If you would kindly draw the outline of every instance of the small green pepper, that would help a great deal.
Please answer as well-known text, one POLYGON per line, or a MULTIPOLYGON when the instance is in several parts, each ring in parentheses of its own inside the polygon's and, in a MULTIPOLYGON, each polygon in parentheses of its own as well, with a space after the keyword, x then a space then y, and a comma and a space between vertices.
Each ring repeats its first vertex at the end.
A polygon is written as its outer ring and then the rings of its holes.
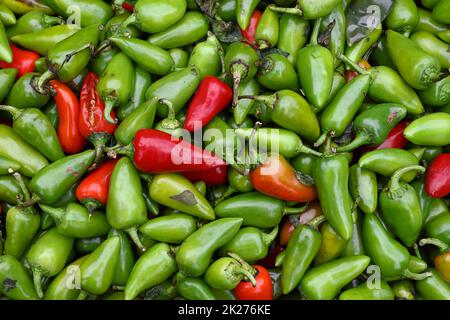
POLYGON ((443 112, 435 112, 424 116, 413 121, 404 131, 404 135, 408 140, 417 145, 436 146, 444 146, 450 144, 450 114, 443 112))
POLYGON ((200 73, 201 81, 206 75, 216 76, 220 73, 222 68, 221 61, 221 55, 223 50, 220 43, 216 37, 212 32, 208 32, 208 36, 206 41, 200 42, 194 47, 190 55, 188 60, 187 65, 192 65, 197 67, 200 73))
POLYGON ((295 71, 294 67, 289 60, 285 57, 279 54, 274 53, 266 56, 258 62, 259 68, 257 75, 257 80, 265 87, 272 90, 276 90, 287 89, 297 91, 299 87, 298 78, 297 74, 295 71))
POLYGON ((283 13, 280 18, 279 33, 279 37, 277 47, 281 50, 288 53, 288 58, 290 62, 294 65, 296 65, 297 53, 300 49, 304 47, 309 37, 310 29, 310 23, 303 18, 296 15, 289 14, 287 13, 283 13))
POLYGON ((428 88, 424 90, 419 91, 419 96, 424 104, 430 107, 440 107, 444 106, 450 102, 450 76, 447 76, 442 79, 434 83, 428 88))
POLYGON ((179 244, 181 243, 197 229, 197 225, 196 220, 192 216, 180 213, 174 213, 167 216, 163 216, 152 219, 140 227, 139 231, 145 235, 160 242, 179 244))
POLYGON ((45 106, 49 101, 50 97, 47 93, 43 94, 40 93, 35 90, 35 86, 37 85, 37 73, 29 73, 25 74, 16 81, 12 87, 6 100, 6 104, 19 108, 41 108, 45 106))
POLYGON ((349 176, 349 189, 352 196, 355 201, 358 201, 358 206, 365 214, 370 214, 376 211, 378 200, 378 186, 376 177, 375 173, 367 169, 361 168, 356 164, 350 167, 349 176))

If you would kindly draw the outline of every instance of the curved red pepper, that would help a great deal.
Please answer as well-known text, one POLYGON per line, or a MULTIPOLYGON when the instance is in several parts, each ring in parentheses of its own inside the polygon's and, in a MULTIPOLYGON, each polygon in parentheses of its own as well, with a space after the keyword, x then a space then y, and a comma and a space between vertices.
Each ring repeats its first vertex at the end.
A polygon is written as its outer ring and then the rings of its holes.
POLYGON ((153 129, 143 129, 138 131, 133 141, 134 151, 134 162, 137 169, 142 172, 151 173, 176 172, 197 171, 202 171, 211 169, 220 166, 227 165, 224 161, 210 153, 208 150, 204 150, 192 144, 171 135, 165 132, 153 129))
POLYGON ((12 49, 13 59, 11 63, 8 63, 4 61, 0 61, 0 68, 14 68, 18 70, 16 78, 20 78, 22 75, 33 72, 35 69, 35 61, 41 57, 35 52, 21 49, 15 46, 14 44, 10 43, 11 51, 12 49))
POLYGON ((187 113, 184 128, 190 132, 202 128, 218 113, 231 103, 233 94, 232 90, 229 85, 213 76, 206 76, 202 81, 199 87, 191 101, 187 113))
POLYGON ((185 177, 192 182, 196 182, 201 181, 205 182, 208 185, 216 185, 225 184, 227 181, 227 165, 219 166, 214 168, 202 171, 181 172, 181 174, 185 177))
POLYGON ((87 142, 80 132, 78 123, 79 121, 80 106, 76 96, 67 85, 56 80, 51 80, 50 83, 55 93, 54 99, 57 106, 59 117, 58 135, 62 148, 66 154, 71 154, 78 153, 84 149, 87 144, 87 142))
POLYGON ((425 190, 431 197, 436 198, 440 198, 445 197, 450 194, 450 153, 444 153, 439 155, 433 160, 428 168, 427 167, 425 190))
POLYGON ((252 266, 258 271, 254 277, 256 281, 256 285, 254 288, 250 281, 242 280, 234 290, 235 295, 238 300, 273 300, 273 294, 272 281, 269 273, 264 267, 257 265, 252 266))
POLYGON ((249 44, 253 45, 257 44, 255 42, 255 35, 257 27, 262 16, 262 12, 258 10, 255 10, 252 15, 248 26, 244 31, 240 27, 240 31, 242 35, 246 40, 249 44))
POLYGON ((109 190, 110 178, 118 159, 113 159, 105 162, 98 167, 87 176, 78 186, 76 190, 76 195, 77 199, 87 207, 90 212, 102 206, 105 206, 107 202, 109 190))

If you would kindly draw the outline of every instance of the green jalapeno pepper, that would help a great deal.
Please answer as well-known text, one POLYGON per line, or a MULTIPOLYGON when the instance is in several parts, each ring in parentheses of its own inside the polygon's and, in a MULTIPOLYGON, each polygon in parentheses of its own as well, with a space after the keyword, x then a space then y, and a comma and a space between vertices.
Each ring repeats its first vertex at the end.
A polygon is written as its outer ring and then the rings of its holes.
POLYGON ((394 2, 391 10, 385 21, 386 26, 390 29, 396 31, 405 35, 409 36, 416 27, 419 21, 419 16, 417 6, 413 0, 400 0, 394 2))
POLYGON ((442 68, 446 69, 450 68, 450 54, 448 51, 448 44, 444 42, 439 39, 434 35, 430 33, 422 31, 418 31, 411 35, 410 39, 414 41, 421 49, 438 60, 442 68))
POLYGON ((12 256, 8 255, 2 255, 0 258, 0 292, 7 297, 14 300, 38 300, 39 298, 36 292, 31 279, 27 271, 21 262, 12 256))
POLYGON ((415 290, 413 282, 411 280, 407 279, 408 280, 403 280, 392 282, 391 287, 392 285, 392 289, 394 292, 395 298, 399 300, 415 300, 415 290))
POLYGON ((415 120, 404 130, 404 136, 410 141, 418 145, 437 146, 444 146, 450 144, 450 114, 443 112, 434 112, 436 113, 428 114, 415 120))
POLYGON ((265 87, 272 90, 276 90, 287 89, 297 91, 299 87, 298 78, 297 74, 295 71, 294 67, 289 60, 285 57, 279 54, 274 53, 266 56, 258 62, 259 68, 257 75, 257 80, 265 87))
POLYGON ((432 11, 432 17, 437 21, 441 23, 449 24, 450 23, 450 19, 447 14, 444 13, 450 11, 450 1, 446 0, 439 0, 433 8, 432 11))
POLYGON ((379 288, 375 287, 375 288, 370 287, 368 283, 365 282, 354 288, 346 290, 339 295, 339 300, 394 300, 394 292, 386 281, 380 281, 379 288))
POLYGON ((364 213, 369 214, 375 212, 378 202, 378 186, 375 172, 362 168, 356 164, 350 167, 349 176, 349 189, 352 196, 355 201, 358 201, 358 206, 364 213))
POLYGON ((297 53, 300 49, 304 47, 309 37, 310 29, 310 23, 303 18, 292 14, 285 13, 281 15, 279 26, 279 37, 277 47, 281 50, 288 53, 288 58, 290 62, 294 65, 296 65, 297 53))
POLYGON ((279 36, 279 26, 278 13, 273 11, 268 7, 266 7, 256 28, 255 35, 255 39, 257 47, 261 50, 274 47, 277 44, 279 36))
MULTIPOLYGON (((251 110, 255 103, 255 101, 251 99, 238 100, 236 106, 232 110, 234 119, 237 125, 241 125, 249 114, 251 110)), ((260 85, 258 81, 254 78, 247 81, 240 83, 238 87, 238 96, 243 96, 248 95, 255 96, 260 93, 260 85)))
POLYGON ((236 10, 235 8, 236 16, 236 20, 239 26, 242 30, 246 30, 250 22, 251 17, 253 13, 260 1, 261 0, 236 0, 236 10))
POLYGON ((230 253, 230 257, 226 257, 220 258, 215 261, 210 265, 205 273, 204 278, 205 282, 212 288, 224 290, 231 290, 235 288, 245 277, 251 281, 255 284, 256 283, 252 274, 253 268, 245 262, 241 263, 241 257, 237 257, 239 260, 232 258, 236 256, 235 253, 230 253))
POLYGON ((212 32, 208 32, 207 40, 199 43, 194 47, 190 55, 188 60, 187 65, 192 65, 197 67, 200 73, 201 80, 208 75, 214 76, 218 76, 221 71, 222 67, 221 62, 221 57, 223 50, 220 43, 216 37, 212 32))
POLYGON ((16 82, 12 87, 7 98, 6 103, 9 105, 19 108, 41 108, 47 104, 51 96, 47 93, 42 94, 38 92, 34 89, 37 84, 37 78, 38 74, 34 73, 28 73, 19 78, 16 82))
POLYGON ((314 259, 314 265, 316 266, 333 260, 340 256, 345 247, 347 241, 343 239, 337 233, 335 229, 327 222, 321 224, 320 231, 322 238, 321 244, 319 250, 316 255, 314 259))
POLYGON ((419 22, 416 27, 416 31, 424 31, 429 32, 433 34, 437 34, 438 32, 442 32, 446 30, 446 25, 435 20, 431 12, 425 9, 421 8, 418 9, 419 15, 419 22))
POLYGON ((14 205, 18 204, 18 198, 16 197, 23 197, 24 195, 18 183, 15 178, 11 175, 7 175, 3 176, 0 176, 0 200, 1 200, 9 204, 14 205))
POLYGON ((447 105, 450 101, 450 76, 448 76, 434 83, 428 88, 424 90, 419 91, 419 96, 423 103, 430 107, 441 107, 447 105))
POLYGON ((450 222, 450 213, 446 212, 432 219, 426 224, 425 228, 425 232, 427 236, 432 238, 436 238, 447 243, 450 243, 450 234, 449 230, 450 222))
POLYGON ((18 71, 14 68, 6 68, 4 69, 0 69, 0 101, 3 101, 5 98, 9 93, 15 82, 18 71))
POLYGON ((174 213, 167 216, 163 216, 155 218, 142 225, 139 229, 140 232, 149 237, 158 241, 167 243, 180 244, 197 229, 197 225, 196 220, 192 216, 180 213, 174 213))
POLYGON ((82 254, 88 254, 94 251, 105 239, 105 237, 101 236, 98 237, 86 238, 75 239, 75 249, 77 253, 82 254))
POLYGON ((110 5, 105 2, 101 0, 53 0, 54 5, 57 7, 59 12, 64 13, 66 17, 73 14, 74 7, 76 7, 79 21, 76 21, 83 27, 89 26, 95 24, 106 24, 113 15, 112 9, 110 5))
POLYGON ((215 296, 212 290, 202 279, 198 278, 184 277, 178 281, 176 287, 177 292, 183 297, 189 300, 216 300, 215 296))
POLYGON ((450 284, 449 284, 443 280, 435 269, 429 269, 432 275, 429 277, 416 282, 416 288, 418 292, 424 299, 433 300, 450 300, 450 284))

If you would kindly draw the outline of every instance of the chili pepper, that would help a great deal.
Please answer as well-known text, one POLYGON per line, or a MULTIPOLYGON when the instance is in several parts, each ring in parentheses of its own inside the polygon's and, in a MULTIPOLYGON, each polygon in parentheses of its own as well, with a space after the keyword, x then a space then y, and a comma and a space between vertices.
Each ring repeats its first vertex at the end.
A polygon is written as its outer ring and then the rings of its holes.
POLYGON ((158 104, 158 99, 155 97, 150 100, 144 102, 135 109, 121 122, 119 126, 115 132, 115 137, 118 142, 124 145, 131 143, 136 134, 140 129, 152 128, 158 104))
POLYGON ((6 104, 21 108, 41 108, 47 104, 50 98, 50 97, 47 93, 43 94, 38 93, 34 88, 36 84, 38 74, 34 73, 28 73, 19 78, 12 87, 6 100, 6 104))
POLYGON ((174 70, 177 71, 184 68, 188 66, 188 60, 190 59, 190 55, 184 50, 179 48, 175 48, 168 50, 168 51, 173 61, 174 65, 174 70))
POLYGON ((389 55, 387 48, 386 40, 386 36, 385 35, 381 35, 376 46, 373 50, 369 58, 370 58, 370 62, 375 65, 381 66, 385 66, 395 70, 395 67, 389 55))
POLYGON ((436 217, 439 216, 448 211, 448 208, 442 200, 437 198, 433 198, 428 195, 425 190, 425 179, 419 179, 421 180, 416 180, 411 184, 416 191, 419 197, 421 205, 423 221, 425 225, 430 221, 436 217))
MULTIPOLYGON (((233 194, 236 192, 240 192, 243 193, 253 191, 253 187, 251 183, 250 179, 248 175, 244 175, 240 173, 234 168, 230 167, 227 174, 228 178, 228 184, 229 184, 227 188, 220 198, 216 199, 214 203, 216 205, 225 199, 229 198, 233 194)), ((222 184, 226 182, 225 180, 222 184)))
POLYGON ((43 296, 42 286, 41 282, 43 277, 52 277, 60 273, 66 264, 73 246, 74 238, 69 238, 59 234, 55 228, 52 228, 40 236, 30 247, 25 257, 29 264, 33 273, 33 279, 35 288, 38 295, 41 299, 43 296))
POLYGON ((177 297, 176 286, 176 281, 169 279, 168 279, 156 285, 145 291, 145 299, 152 300, 166 300, 173 299, 177 297))
POLYGON ((302 202, 314 201, 317 197, 316 189, 307 181, 303 181, 284 157, 278 154, 270 154, 260 165, 250 172, 250 179, 255 190, 272 197, 287 201, 302 202))
POLYGON ((17 78, 19 78, 24 74, 33 72, 35 68, 34 63, 39 57, 39 55, 31 51, 21 50, 23 49, 18 48, 12 44, 9 45, 12 51, 13 58, 11 63, 7 63, 4 61, 0 61, 0 68, 15 68, 18 70, 17 74, 17 78))
POLYGON ((345 12, 344 8, 342 4, 337 4, 335 8, 331 11, 329 15, 325 16, 322 18, 320 31, 322 32, 322 35, 320 36, 327 45, 329 48, 334 58, 334 64, 336 68, 340 63, 336 56, 339 53, 343 53, 345 48, 346 30, 346 19, 345 12), (326 38, 322 38, 323 36, 326 38))
POLYGON ((354 200, 358 202, 358 206, 365 214, 370 214, 376 211, 378 200, 378 186, 376 177, 375 173, 367 169, 361 168, 356 164, 350 167, 349 176, 349 190, 354 200))
MULTIPOLYGON (((406 150, 394 148, 388 148, 384 149, 371 151, 365 154, 359 159, 358 163, 360 167, 373 171, 381 175, 390 177, 395 171, 406 166, 417 165, 420 163, 416 156, 406 150)), ((411 182, 417 174, 413 172, 402 175, 401 180, 405 182, 411 182)))
POLYGON ((166 29, 160 32, 152 34, 148 39, 149 42, 164 49, 168 49, 185 46, 193 43, 204 37, 208 31, 208 24, 207 20, 200 12, 194 11, 188 11, 180 20, 166 29))
MULTIPOLYGON (((368 50, 377 42, 381 35, 382 31, 381 26, 377 26, 364 38, 360 40, 352 45, 347 47, 345 51, 345 56, 349 58, 349 60, 355 63, 361 61, 368 50)), ((348 67, 350 65, 345 61, 344 61, 348 67)))
POLYGON ((324 107, 330 93, 333 81, 334 67, 333 57, 330 51, 326 48, 319 45, 317 41, 322 19, 316 20, 310 42, 306 47, 299 50, 297 54, 297 68, 299 79, 307 99, 314 108, 320 110, 324 107))
POLYGON ((272 90, 276 90, 287 89, 295 91, 299 88, 298 78, 293 65, 291 63, 287 58, 279 54, 274 53, 266 56, 257 63, 260 67, 257 74, 257 79, 263 86, 272 90))
POLYGON ((308 20, 318 19, 327 15, 338 5, 339 1, 335 0, 326 0, 319 3, 313 1, 303 0, 297 0, 295 8, 287 8, 275 7, 274 5, 270 5, 271 10, 279 12, 294 14, 301 16, 308 20))
POLYGON ((420 3, 421 3, 423 7, 430 9, 432 9, 436 4, 439 0, 421 0, 420 3))
POLYGON ((80 27, 74 24, 66 24, 60 25, 53 26, 43 29, 29 33, 20 34, 12 36, 10 40, 24 48, 43 55, 47 54, 51 48, 60 42, 68 38, 77 32, 81 30, 80 27))
MULTIPOLYGON (((248 99, 238 100, 236 105, 232 110, 233 114, 233 118, 238 125, 241 125, 251 110, 255 102, 256 101, 248 99)), ((238 96, 248 95, 252 95, 252 96, 260 94, 260 84, 254 77, 253 79, 240 83, 238 87, 238 96)))
POLYGON ((439 0, 433 8, 432 11, 432 17, 437 21, 441 23, 449 24, 450 23, 450 19, 446 14, 442 13, 450 9, 450 2, 446 0, 439 0))
POLYGON ((7 7, 2 4, 0 6, 0 19, 4 26, 8 26, 8 27, 16 24, 16 18, 13 12, 7 7))
POLYGON ((439 274, 443 280, 450 284, 450 252, 448 244, 438 239, 429 238, 425 238, 420 240, 419 245, 422 246, 429 244, 437 247, 440 253, 436 255, 434 259, 434 263, 435 269, 439 274))
POLYGON ((29 12, 29 11, 37 9, 45 11, 47 13, 51 13, 51 11, 49 7, 40 2, 25 3, 20 1, 14 0, 2 0, 2 4, 9 8, 10 10, 17 14, 23 14, 29 12))
POLYGON ((177 271, 177 267, 174 255, 168 244, 162 243, 158 243, 153 246, 138 259, 131 272, 125 288, 125 300, 132 300, 143 291, 156 285, 161 283, 166 280, 177 271), (147 270, 153 270, 150 274, 147 270))
POLYGON ((349 289, 343 292, 339 295, 339 300, 394 300, 395 295, 392 289, 386 281, 380 281, 379 286, 374 288, 370 287, 368 283, 369 282, 365 282, 355 288, 349 289))
POLYGON ((227 165, 219 166, 206 170, 181 172, 181 174, 191 182, 203 182, 207 185, 211 186, 216 185, 221 185, 227 182, 227 165))
POLYGON ((436 238, 447 243, 450 243, 450 234, 449 230, 450 222, 450 213, 446 212, 439 215, 434 218, 428 222, 425 226, 425 232, 427 236, 432 238, 436 238))
POLYGON ((260 50, 274 47, 277 44, 279 35, 279 26, 278 13, 275 12, 268 7, 266 7, 257 25, 256 30, 254 35, 255 41, 255 46, 260 50))
POLYGON ((181 279, 178 280, 176 286, 177 293, 183 297, 189 300, 216 300, 216 299, 211 287, 208 286, 202 279, 198 278, 189 277, 181 276, 181 279))
POLYGON ((356 135, 355 139, 347 145, 337 148, 337 152, 345 152, 350 151, 364 144, 375 144, 379 145, 385 141, 389 134, 394 128, 406 115, 407 111, 403 106, 398 104, 387 103, 377 105, 359 114, 355 119, 353 123, 353 131, 355 131, 356 135))
POLYGON ((196 220, 191 216, 180 213, 173 213, 173 214, 152 219, 146 223, 142 225, 139 229, 140 232, 149 237, 158 241, 167 243, 180 244, 191 234, 197 229, 196 220))
MULTIPOLYGON (((258 10, 254 10, 251 16, 247 26, 245 29, 240 28, 240 32, 245 39, 247 43, 253 46, 257 45, 256 44, 255 39, 256 30, 260 20, 262 16, 262 12, 258 10)), ((219 8, 218 14, 223 18, 223 7, 222 4, 219 8), (222 10, 222 15, 221 13, 222 10)), ((236 17, 236 7, 235 7, 233 11, 234 17, 230 20, 234 20, 236 17)), ((232 3, 236 6, 236 1, 230 1, 230 5, 232 3)), ((230 17, 231 19, 231 15, 230 13, 230 17)))
POLYGON ((45 292, 44 299, 47 300, 76 300, 81 290, 75 286, 68 286, 68 284, 73 284, 76 277, 80 275, 79 270, 80 265, 85 261, 88 256, 87 255, 80 258, 66 266, 50 283, 48 287, 45 292))
POLYGON ((412 281, 407 279, 408 280, 402 280, 393 282, 391 285, 394 292, 395 298, 398 300, 415 300, 415 290, 414 285, 412 281))
POLYGON ((39 197, 41 203, 47 204, 51 204, 57 201, 74 184, 77 182, 93 163, 96 151, 88 150, 81 153, 65 157, 56 161, 39 171, 30 182, 29 187, 31 191, 39 197))
POLYGON ((2 21, 0 19, 0 60, 4 61, 7 63, 12 63, 13 59, 13 54, 9 44, 4 25, 2 21))
POLYGON ((247 279, 252 282, 253 286, 257 284, 252 274, 254 270, 251 266, 246 263, 241 264, 238 260, 234 259, 235 252, 228 257, 219 258, 210 265, 206 271, 204 277, 205 282, 211 287, 216 289, 229 290, 235 289, 242 280, 247 279))
POLYGON ((136 2, 132 15, 125 21, 124 25, 134 24, 143 31, 149 33, 155 33, 163 31, 172 26, 182 19, 186 12, 187 4, 185 0, 179 0, 169 3, 161 1, 140 0, 136 2))
POLYGON ((413 121, 404 131, 404 135, 409 141, 419 145, 436 146, 444 146, 450 144, 450 114, 443 112, 435 112, 435 113, 424 115, 424 116, 413 121))
POLYGON ((438 60, 442 68, 450 68, 450 55, 447 50, 448 48, 448 44, 444 42, 439 39, 434 35, 430 33, 422 31, 418 31, 411 35, 411 39, 424 51, 438 60))
POLYGON ((398 69, 401 75, 409 85, 416 89, 425 89, 437 80, 441 67, 439 60, 423 51, 415 42, 396 32, 388 29, 387 36, 387 45, 389 52, 394 64, 398 69), (405 53, 409 62, 405 65, 405 53), (415 68, 411 68, 411 63, 414 63, 415 68))
POLYGON ((11 106, 4 105, 0 105, 0 110, 9 112, 13 118, 13 128, 16 133, 32 146, 39 150, 42 154, 52 161, 55 161, 64 157, 64 153, 58 140, 57 133, 44 113, 38 109, 34 108, 19 109, 11 106))
POLYGON ((314 265, 316 266, 333 260, 340 256, 345 247, 347 241, 343 239, 339 236, 334 228, 327 222, 321 224, 320 231, 322 239, 319 249, 314 259, 314 265))
POLYGON ((313 268, 306 272, 298 288, 301 293, 311 300, 330 300, 336 297, 340 290, 347 284, 360 274, 368 265, 370 261, 370 257, 363 255, 347 257, 337 259, 313 268))
POLYGON ((184 128, 190 132, 197 130, 205 126, 217 113, 221 111, 231 102, 233 93, 230 87, 224 82, 213 76, 206 76, 202 81, 197 91, 194 95, 189 106, 184 127, 184 128))
POLYGON ((409 37, 409 36, 416 26, 419 21, 418 8, 413 0, 402 0, 394 2, 394 3, 390 12, 385 21, 387 28, 396 31, 409 37))
POLYGON ((90 62, 89 65, 89 69, 93 72, 98 76, 102 75, 106 68, 108 64, 112 59, 119 51, 120 50, 116 48, 111 46, 100 50, 98 49, 93 58, 90 62))
POLYGON ((18 70, 13 68, 8 68, 4 69, 0 69, 0 101, 3 101, 10 91, 14 84, 18 70))
POLYGON ((28 177, 32 177, 40 170, 48 165, 48 162, 45 157, 29 145, 18 135, 15 132, 12 128, 4 124, 0 124, 0 156, 4 157, 7 159, 13 160, 21 165, 20 173, 28 177))
POLYGON ((450 76, 448 76, 434 83, 427 89, 419 91, 419 96, 423 103, 431 107, 440 107, 444 106, 450 102, 450 76))
POLYGON ((79 300, 83 300, 89 292, 96 295, 103 294, 108 290, 112 283, 119 256, 120 248, 120 238, 117 236, 112 236, 106 240, 87 257, 80 265, 80 284, 82 289, 77 298, 79 300))
POLYGON ((236 3, 236 7, 235 11, 236 16, 236 20, 241 30, 246 30, 249 26, 251 22, 251 19, 256 8, 260 1, 258 0, 237 0, 236 3))
POLYGON ((404 136, 403 133, 410 121, 406 120, 398 123, 389 133, 383 142, 375 147, 369 146, 364 146, 360 149, 367 151, 378 150, 388 148, 397 148, 401 149, 405 147, 408 142, 404 136))
POLYGON ((309 37, 310 29, 310 25, 308 21, 301 17, 287 13, 283 13, 280 18, 279 35, 277 46, 280 50, 287 52, 289 61, 295 66, 297 58, 297 53, 300 49, 304 47, 309 37))
POLYGON ((111 18, 113 14, 111 6, 103 1, 99 0, 83 0, 79 1, 69 0, 53 0, 54 4, 58 8, 60 12, 64 13, 64 16, 69 16, 72 12, 73 8, 75 5, 78 7, 79 21, 82 27, 89 26, 93 24, 105 24, 111 18))
POLYGON ((442 147, 426 147, 428 148, 423 148, 425 149, 423 155, 421 159, 424 163, 428 165, 429 164, 438 156, 442 154, 444 150, 442 147))
POLYGON ((208 35, 207 40, 199 43, 195 46, 190 55, 187 65, 192 65, 197 67, 200 73, 200 77, 202 81, 206 76, 212 76, 217 77, 221 71, 222 67, 221 63, 223 56, 223 49, 220 43, 216 37, 212 32, 208 31, 208 35))
POLYGON ((21 167, 21 164, 14 160, 5 158, 5 157, 0 156, 0 175, 5 175, 10 173, 10 169, 13 172, 19 171, 21 167))
POLYGON ((364 246, 362 234, 362 219, 361 212, 356 208, 354 208, 355 212, 354 217, 354 224, 352 238, 347 241, 341 254, 342 257, 350 256, 365 255, 366 253, 364 246))
POLYGON ((6 175, 4 176, 0 176, 0 200, 12 205, 15 205, 19 203, 17 196, 24 196, 20 187, 18 183, 14 177, 10 175, 6 175))
POLYGON ((55 17, 48 15, 45 11, 41 10, 33 10, 23 15, 17 20, 15 24, 7 29, 7 34, 9 38, 10 38, 16 35, 30 33, 42 30, 57 24, 63 24, 64 20, 59 17, 55 17))
POLYGON ((286 207, 283 201, 262 194, 257 192, 250 192, 238 195, 223 201, 214 208, 215 212, 218 217, 231 217, 242 218, 244 219, 242 223, 243 226, 249 226, 261 228, 273 228, 281 222, 283 215, 302 212, 306 209, 305 207, 297 208, 286 207))
POLYGON ((113 170, 110 180, 110 184, 106 209, 106 213, 109 224, 116 229, 125 231, 131 238, 141 251, 145 251, 145 247, 140 242, 137 235, 137 228, 147 220, 147 214, 145 201, 142 195, 142 189, 138 173, 128 158, 124 157, 117 162, 113 170), (122 188, 125 184, 128 188, 122 188))
MULTIPOLYGON (((191 66, 178 71, 173 72, 159 79, 149 86, 144 97, 149 101, 152 97, 156 97, 159 99, 167 99, 172 103, 176 113, 178 113, 191 97, 197 88, 200 82, 200 74, 198 68, 194 66, 191 66)), ((168 113, 167 105, 161 104, 158 107, 158 117, 167 117, 168 113)))
POLYGON ((257 265, 252 266, 256 269, 256 273, 254 276, 254 281, 257 283, 254 285, 249 281, 241 281, 238 285, 234 290, 234 293, 238 301, 239 300, 272 300, 273 298, 272 280, 269 273, 264 267, 257 265))
POLYGON ((232 252, 240 256, 244 260, 250 263, 252 263, 264 258, 267 255, 269 247, 276 237, 278 233, 278 225, 269 233, 263 233, 260 229, 253 227, 247 227, 240 229, 234 237, 224 246, 219 250, 219 254, 225 256, 228 252, 232 252))
POLYGON ((431 300, 450 300, 450 284, 443 280, 435 269, 430 269, 429 271, 432 275, 429 277, 416 282, 415 285, 418 292, 424 299, 431 300))
POLYGON ((447 28, 447 30, 437 33, 437 35, 439 38, 447 43, 450 43, 450 32, 447 28))
POLYGON ((215 251, 230 241, 236 234, 243 221, 243 218, 222 218, 205 224, 193 233, 183 242, 178 250, 176 257, 176 260, 180 271, 189 276, 200 276, 205 272, 215 251))
POLYGON ((303 97, 291 90, 281 90, 269 96, 259 95, 261 96, 241 96, 240 99, 254 99, 255 101, 259 101, 267 105, 271 109, 270 116, 273 122, 274 122, 281 127, 292 131, 298 134, 309 142, 315 141, 320 136, 320 127, 316 116, 311 107, 303 97))
POLYGON ((8 255, 2 255, 0 258, 0 292, 7 297, 14 300, 38 300, 39 298, 34 288, 33 283, 27 271, 21 262, 12 256, 8 255))
POLYGON ((75 239, 75 249, 77 253, 82 254, 87 254, 91 253, 105 240, 105 236, 100 236, 96 237, 75 239))
POLYGON ((426 181, 426 192, 431 196, 435 198, 439 198, 446 197, 450 192, 450 154, 445 153, 437 156, 431 163, 427 170, 426 181))
POLYGON ((388 224, 393 233, 408 247, 412 245, 416 240, 422 228, 422 216, 419 197, 413 187, 405 183, 399 181, 402 175, 411 171, 425 172, 425 168, 420 166, 406 166, 394 172, 387 187, 380 194, 380 207, 383 214, 384 221, 388 224))
POLYGON ((98 211, 89 212, 82 205, 75 203, 71 203, 61 209, 40 204, 40 208, 51 216, 55 222, 57 231, 64 236, 76 238, 83 238, 99 236, 107 234, 110 228, 105 215, 98 211))

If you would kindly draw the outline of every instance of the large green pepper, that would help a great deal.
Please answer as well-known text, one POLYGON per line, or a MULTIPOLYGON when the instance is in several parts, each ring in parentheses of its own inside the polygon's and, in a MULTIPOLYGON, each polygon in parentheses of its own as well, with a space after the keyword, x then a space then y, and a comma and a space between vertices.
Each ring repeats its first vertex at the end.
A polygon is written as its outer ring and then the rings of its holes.
POLYGON ((206 75, 216 76, 220 73, 222 68, 221 63, 221 57, 223 50, 220 43, 216 37, 212 32, 208 32, 208 36, 206 40, 197 44, 193 49, 189 57, 188 65, 193 65, 197 67, 200 73, 200 78, 203 79, 206 75))
POLYGON ((140 232, 149 237, 158 241, 167 243, 180 244, 197 229, 197 222, 192 216, 181 213, 174 213, 167 216, 163 216, 155 218, 142 225, 139 229, 140 232))
POLYGON ((37 73, 28 73, 19 78, 12 87, 7 98, 6 103, 15 107, 20 108, 41 108, 47 104, 51 96, 47 93, 42 94, 36 91, 35 88, 37 84, 37 73))
POLYGON ((414 41, 422 50, 439 60, 442 68, 446 69, 450 68, 450 53, 448 50, 448 44, 442 41, 432 34, 427 32, 420 31, 413 34, 410 39, 414 41))
POLYGON ((8 255, 2 255, 0 258, 0 292, 7 297, 14 300, 35 300, 39 299, 34 287, 33 288, 33 283, 27 271, 21 262, 12 256, 8 255))
POLYGON ((419 21, 419 16, 417 7, 414 0, 398 0, 394 2, 391 10, 385 21, 386 26, 390 29, 396 31, 405 35, 409 36, 416 27, 419 21))
POLYGON ((287 58, 294 65, 296 65, 297 53, 300 49, 304 47, 309 37, 310 29, 310 23, 303 18, 292 14, 285 13, 281 15, 280 21, 279 32, 279 37, 277 47, 281 50, 289 54, 287 58))
POLYGON ((443 112, 435 112, 424 116, 415 120, 405 129, 404 134, 405 137, 414 144, 432 146, 444 146, 450 144, 450 114, 443 112))
POLYGON ((257 74, 257 80, 265 87, 272 90, 276 90, 287 89, 297 91, 299 87, 298 78, 297 74, 295 71, 294 67, 289 60, 285 57, 279 54, 274 53, 266 56, 258 62, 260 66, 259 70, 257 74))

